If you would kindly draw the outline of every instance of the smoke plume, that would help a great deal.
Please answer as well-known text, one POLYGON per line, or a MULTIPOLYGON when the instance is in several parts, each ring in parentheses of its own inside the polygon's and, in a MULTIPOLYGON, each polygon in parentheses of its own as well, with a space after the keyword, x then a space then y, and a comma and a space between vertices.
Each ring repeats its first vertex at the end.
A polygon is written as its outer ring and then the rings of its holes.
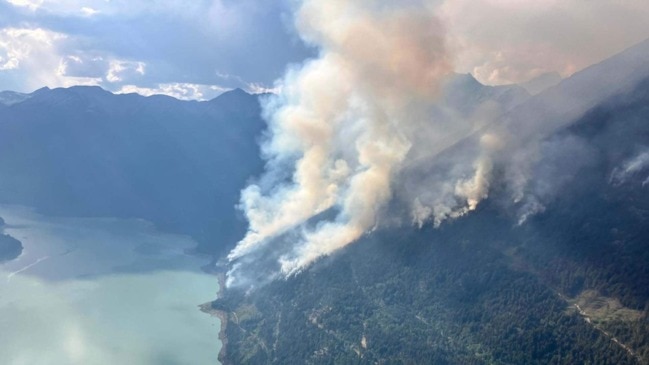
POLYGON ((370 0, 339 0, 327 1, 307 0, 302 2, 296 17, 297 28, 303 40, 320 48, 319 57, 287 73, 282 83, 282 92, 267 102, 266 114, 270 127, 270 137, 263 147, 268 166, 266 174, 258 184, 248 186, 242 193, 240 206, 249 221, 249 231, 229 255, 230 262, 271 243, 276 238, 290 230, 300 229, 300 239, 279 259, 282 273, 289 275, 297 272, 318 258, 349 244, 376 225, 379 211, 391 197, 392 182, 412 147, 408 134, 427 121, 427 110, 438 94, 440 82, 452 69, 445 48, 443 28, 426 1, 410 1, 405 4, 370 0), (336 211, 334 217, 307 229, 302 225, 313 216, 330 210, 336 211), (294 174, 287 178, 281 171, 291 165, 294 174))
POLYGON ((280 82, 281 92, 264 100, 264 111, 269 127, 268 135, 262 145, 263 156, 267 162, 265 175, 242 191, 239 207, 249 222, 248 233, 227 256, 231 265, 227 285, 253 285, 277 277, 294 275, 320 258, 331 254, 381 225, 411 223, 421 226, 429 222, 437 225, 475 210, 480 202, 488 197, 496 184, 509 193, 509 204, 518 206, 519 224, 544 209, 544 202, 573 174, 554 171, 574 171, 588 160, 589 150, 572 138, 544 141, 547 136, 571 122, 612 92, 607 86, 618 80, 618 90, 629 86, 634 73, 647 74, 643 54, 649 43, 630 50, 613 62, 604 62, 565 81, 553 90, 528 99, 529 95, 499 99, 504 89, 495 90, 491 99, 478 99, 480 85, 470 76, 454 74, 444 29, 431 0, 396 2, 376 0, 302 0, 295 16, 296 28, 303 40, 319 49, 319 56, 289 70, 280 82), (565 153, 572 155, 575 166, 564 168, 565 153), (253 270, 255 278, 246 277, 253 270), (556 159, 551 151, 559 151, 556 159))
MULTIPOLYGON (((640 173, 649 167, 649 151, 646 150, 641 152, 632 158, 624 162, 622 166, 614 169, 609 180, 611 184, 618 186, 626 182, 632 176, 640 173)), ((641 185, 644 186, 649 182, 649 176, 646 176, 641 185)))

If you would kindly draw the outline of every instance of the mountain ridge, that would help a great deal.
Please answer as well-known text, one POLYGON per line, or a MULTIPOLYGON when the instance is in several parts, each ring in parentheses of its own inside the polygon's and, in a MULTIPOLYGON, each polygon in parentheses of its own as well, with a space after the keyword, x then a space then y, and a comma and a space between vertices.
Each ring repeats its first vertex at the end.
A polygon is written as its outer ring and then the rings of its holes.
POLYGON ((200 242, 202 251, 213 252, 227 249, 245 227, 235 211, 239 190, 248 179, 261 171, 262 166, 256 141, 265 128, 258 97, 241 91, 225 93, 219 97, 231 100, 226 105, 218 102, 219 98, 207 102, 183 101, 169 97, 113 94, 98 87, 77 87, 56 89, 42 88, 23 101, 0 109, 0 177, 0 202, 27 205, 53 215, 134 217, 151 220, 161 228, 192 235, 200 242))
POLYGON ((100 95, 124 96, 128 97, 137 96, 143 98, 150 98, 154 99, 161 98, 167 98, 179 101, 186 102, 206 103, 213 102, 222 97, 228 98, 232 95, 256 95, 247 92, 240 88, 235 88, 224 92, 211 99, 205 100, 187 100, 179 99, 170 95, 162 94, 143 95, 135 92, 123 93, 116 93, 105 89, 100 86, 76 85, 66 87, 59 87, 55 88, 43 87, 36 90, 30 93, 22 93, 9 90, 0 91, 0 103, 6 106, 10 106, 24 101, 35 96, 41 96, 52 92, 76 96, 86 98, 94 94, 95 96, 100 95))

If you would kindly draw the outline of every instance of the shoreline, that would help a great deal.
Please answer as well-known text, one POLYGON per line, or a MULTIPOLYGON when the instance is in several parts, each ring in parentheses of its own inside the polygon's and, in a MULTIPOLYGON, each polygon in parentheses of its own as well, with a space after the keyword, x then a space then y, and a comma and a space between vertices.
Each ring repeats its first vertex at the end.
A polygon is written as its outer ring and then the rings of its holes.
MULTIPOLYGON (((218 337, 222 344, 222 345, 217 358, 222 365, 230 365, 230 364, 226 357, 227 351, 227 345, 228 341, 226 335, 226 330, 228 323, 228 313, 212 308, 212 301, 205 303, 198 306, 201 311, 211 316, 219 318, 220 322, 220 329, 218 337)), ((219 290, 217 294, 217 298, 221 297, 225 289, 225 272, 217 270, 213 265, 207 265, 201 269, 205 272, 212 275, 216 275, 219 285, 219 290)))

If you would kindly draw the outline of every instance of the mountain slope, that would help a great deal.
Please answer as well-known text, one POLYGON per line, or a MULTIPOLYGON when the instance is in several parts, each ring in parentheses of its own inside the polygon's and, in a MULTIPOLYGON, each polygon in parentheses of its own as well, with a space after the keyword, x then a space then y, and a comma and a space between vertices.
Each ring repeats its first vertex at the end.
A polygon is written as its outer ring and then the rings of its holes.
POLYGON ((73 87, 66 89, 42 89, 30 94, 28 98, 0 110, 0 202, 33 206, 44 212, 57 215, 135 217, 151 220, 162 228, 192 235, 200 241, 202 251, 221 252, 231 246, 245 228, 245 223, 236 217, 235 207, 241 186, 261 170, 262 166, 256 141, 266 124, 260 119, 260 107, 257 97, 236 89, 208 102, 182 101, 165 96, 114 95, 97 87, 73 87))
POLYGON ((7 106, 21 102, 25 100, 31 96, 29 94, 19 93, 11 91, 1 91, 0 94, 0 105, 7 106))
MULTIPOLYGON (((224 359, 233 363, 313 363, 558 364, 649 364, 649 197, 646 193, 649 171, 649 41, 612 59, 605 61, 514 107, 501 121, 513 131, 520 131, 521 145, 537 141, 540 153, 531 168, 535 179, 528 188, 544 204, 520 226, 519 210, 525 208, 524 202, 512 203, 507 189, 496 181, 488 199, 470 214, 435 229, 394 228, 377 231, 331 257, 323 259, 302 274, 244 293, 231 288, 211 306, 227 315, 227 352, 224 359)), ((437 158, 445 159, 458 144, 437 158)), ((504 166, 494 166, 496 177, 504 166)))
POLYGON ((560 83, 562 79, 559 73, 553 72, 542 74, 532 79, 522 83, 519 85, 523 88, 528 92, 533 95, 539 94, 541 92, 560 83))

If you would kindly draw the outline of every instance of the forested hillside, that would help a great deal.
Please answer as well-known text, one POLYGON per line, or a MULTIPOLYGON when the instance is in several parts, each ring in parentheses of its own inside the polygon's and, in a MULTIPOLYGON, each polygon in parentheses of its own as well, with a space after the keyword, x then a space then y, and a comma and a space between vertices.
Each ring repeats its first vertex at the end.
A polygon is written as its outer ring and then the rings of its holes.
POLYGON ((536 167, 541 171, 552 171, 552 180, 539 179, 540 190, 557 190, 546 199, 544 207, 523 221, 506 201, 506 192, 496 189, 478 210, 438 228, 394 228, 374 232, 338 254, 322 260, 302 274, 267 285, 247 293, 230 290, 212 306, 228 315, 226 360, 235 363, 284 363, 526 364, 649 364, 649 197, 646 193, 649 138, 649 79, 590 108, 574 122, 545 138, 545 146, 555 146, 559 141, 579 145, 588 155, 546 154, 536 167))

